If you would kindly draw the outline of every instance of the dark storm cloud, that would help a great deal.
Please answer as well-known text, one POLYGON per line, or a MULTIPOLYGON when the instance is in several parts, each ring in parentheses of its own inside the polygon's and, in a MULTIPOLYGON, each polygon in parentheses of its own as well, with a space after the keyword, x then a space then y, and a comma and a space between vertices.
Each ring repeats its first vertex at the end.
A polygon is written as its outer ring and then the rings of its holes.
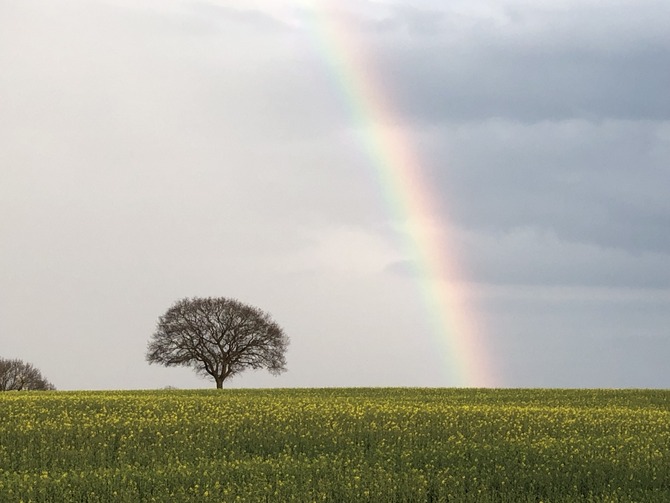
MULTIPOLYGON (((414 139, 423 156, 424 172, 442 205, 445 218, 467 232, 461 243, 464 263, 474 281, 502 284, 564 285, 669 288, 670 280, 670 198, 666 197, 670 181, 670 72, 665 71, 670 57, 670 6, 664 2, 621 2, 607 6, 594 2, 523 4, 515 2, 461 4, 432 2, 416 6, 397 6, 387 11, 389 31, 375 39, 375 61, 405 127, 415 129, 414 139)), ((403 264, 390 269, 408 270, 403 264)))
POLYGON ((597 120, 605 118, 662 120, 670 118, 670 73, 666 71, 670 50, 670 38, 662 27, 670 24, 670 7, 654 2, 642 2, 627 6, 602 7, 574 4, 571 9, 524 6, 523 10, 508 7, 495 18, 473 17, 444 5, 441 15, 415 8, 398 8, 395 16, 396 38, 403 41, 392 46, 393 37, 378 50, 376 62, 383 75, 383 80, 404 116, 420 122, 439 122, 457 120, 480 120, 493 117, 530 122, 574 118, 597 120))
POLYGON ((583 121, 573 121, 527 125, 495 122, 442 128, 430 141, 435 144, 426 163, 431 168, 431 178, 443 188, 442 199, 451 217, 464 226, 499 232, 526 226, 552 232, 562 239, 624 249, 633 252, 670 253, 670 201, 666 196, 666 187, 670 186, 669 152, 670 142, 666 126, 650 122, 591 123, 583 121))
MULTIPOLYGON (((523 229, 519 228, 509 232, 487 233, 468 233, 457 241, 462 252, 461 260, 462 274, 471 281, 493 285, 514 285, 560 287, 581 287, 670 289, 669 255, 660 253, 633 253, 619 249, 609 249, 594 245, 562 241, 555 234, 539 232, 530 228, 523 229)), ((409 262, 396 262, 386 269, 393 274, 411 274, 412 269, 409 262)))
POLYGON ((520 230, 510 234, 474 240, 468 248, 471 252, 465 259, 470 269, 470 277, 491 283, 508 284, 600 287, 670 288, 670 272, 667 255, 655 253, 633 254, 620 250, 604 249, 600 247, 563 242, 550 235, 539 235, 529 231, 520 230))
POLYGON ((611 122, 595 124, 584 121, 547 122, 530 125, 500 121, 459 124, 441 128, 423 137, 426 170, 433 186, 437 187, 445 218, 461 229, 445 239, 458 244, 468 275, 473 281, 491 283, 670 288, 670 201, 666 195, 670 184, 669 155, 670 139, 665 125, 651 122, 611 122))
POLYGON ((417 63, 417 54, 400 49, 390 56, 392 60, 384 62, 384 81, 392 83, 392 92, 404 115, 418 121, 439 122, 447 120, 479 120, 495 117, 531 122, 549 119, 556 120, 579 117, 600 120, 604 118, 661 120, 670 118, 670 96, 664 91, 670 87, 670 75, 665 69, 670 53, 667 46, 636 49, 636 54, 593 54, 576 50, 551 53, 532 52, 524 54, 514 47, 496 46, 493 41, 490 49, 474 48, 472 53, 441 47, 423 53, 423 59, 417 63))

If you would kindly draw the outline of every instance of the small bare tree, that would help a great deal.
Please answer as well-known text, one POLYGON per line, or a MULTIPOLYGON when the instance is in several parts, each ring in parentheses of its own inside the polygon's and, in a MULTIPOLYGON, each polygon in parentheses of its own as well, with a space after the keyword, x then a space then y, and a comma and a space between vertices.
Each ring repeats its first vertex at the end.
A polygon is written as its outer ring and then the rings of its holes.
POLYGON ((8 359, 0 358, 0 391, 44 390, 55 390, 55 387, 46 379, 41 375, 40 371, 31 364, 18 359, 8 359))
POLYGON ((213 378, 218 389, 222 388, 225 380, 245 370, 267 368, 272 374, 278 374, 286 370, 285 353, 290 340, 269 314, 255 307, 244 304, 234 299, 222 298, 186 298, 178 301, 159 319, 156 330, 149 341, 146 359, 151 364, 155 363, 167 366, 190 366, 200 375, 213 378))

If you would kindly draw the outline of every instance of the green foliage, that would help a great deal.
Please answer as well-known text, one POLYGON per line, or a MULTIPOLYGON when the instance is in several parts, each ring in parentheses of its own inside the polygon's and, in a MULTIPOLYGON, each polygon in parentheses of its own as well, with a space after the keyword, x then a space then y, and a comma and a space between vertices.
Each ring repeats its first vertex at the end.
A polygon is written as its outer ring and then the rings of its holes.
POLYGON ((321 389, 317 390, 252 390, 204 391, 0 393, 0 501, 15 502, 317 502, 544 502, 660 503, 670 501, 670 391, 644 390, 321 389))

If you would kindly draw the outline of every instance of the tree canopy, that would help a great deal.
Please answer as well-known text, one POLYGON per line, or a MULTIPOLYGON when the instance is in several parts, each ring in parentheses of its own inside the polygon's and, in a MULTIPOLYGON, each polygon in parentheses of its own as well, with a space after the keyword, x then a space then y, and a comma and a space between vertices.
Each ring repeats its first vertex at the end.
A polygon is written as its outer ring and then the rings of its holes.
POLYGON ((39 370, 31 364, 18 359, 8 359, 0 358, 0 391, 46 390, 55 390, 54 385, 44 378, 39 370))
POLYGON ((200 375, 213 378, 217 388, 222 388, 225 380, 247 369, 265 369, 276 375, 286 370, 285 353, 289 343, 289 338, 269 314, 256 307, 245 304, 235 299, 223 298, 196 298, 180 299, 159 318, 156 330, 150 339, 146 356, 147 362, 170 366, 185 366, 193 368, 200 375))

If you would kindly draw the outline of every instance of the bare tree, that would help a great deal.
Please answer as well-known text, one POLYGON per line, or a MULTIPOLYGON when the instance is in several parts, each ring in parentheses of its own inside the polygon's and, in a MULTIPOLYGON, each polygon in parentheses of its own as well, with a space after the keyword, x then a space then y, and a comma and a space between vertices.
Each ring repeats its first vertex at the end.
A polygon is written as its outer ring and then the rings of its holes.
POLYGON ((186 298, 178 301, 159 319, 156 330, 149 341, 146 359, 150 364, 157 363, 166 366, 190 366, 200 375, 213 378, 218 389, 222 388, 225 380, 245 370, 266 368, 275 375, 286 370, 285 353, 290 340, 269 314, 255 307, 244 304, 234 299, 222 298, 186 298))
POLYGON ((55 388, 50 382, 41 375, 40 371, 31 364, 18 359, 8 359, 0 358, 0 391, 44 390, 54 390, 55 388))

